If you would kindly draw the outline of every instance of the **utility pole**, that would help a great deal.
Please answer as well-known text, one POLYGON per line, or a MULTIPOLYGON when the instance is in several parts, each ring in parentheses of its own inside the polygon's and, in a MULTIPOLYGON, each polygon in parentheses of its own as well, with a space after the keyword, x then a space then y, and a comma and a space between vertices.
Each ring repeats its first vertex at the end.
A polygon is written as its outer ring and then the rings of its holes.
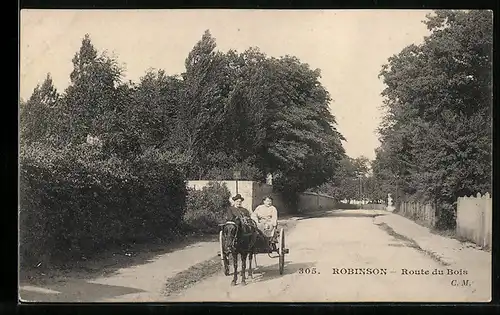
POLYGON ((233 177, 235 180, 235 186, 236 194, 238 194, 238 181, 241 177, 241 171, 239 170, 235 170, 233 173, 233 177))
POLYGON ((361 181, 362 175, 358 175, 359 186, 358 189, 358 198, 360 205, 362 202, 362 183, 361 181))
POLYGON ((394 204, 397 205, 397 203, 399 200, 399 175, 396 175, 396 194, 394 200, 395 198, 395 200, 394 204))
POLYGON ((362 183, 362 177, 360 177, 360 183, 359 181, 360 185, 360 198, 362 205, 363 203, 363 198, 362 183))

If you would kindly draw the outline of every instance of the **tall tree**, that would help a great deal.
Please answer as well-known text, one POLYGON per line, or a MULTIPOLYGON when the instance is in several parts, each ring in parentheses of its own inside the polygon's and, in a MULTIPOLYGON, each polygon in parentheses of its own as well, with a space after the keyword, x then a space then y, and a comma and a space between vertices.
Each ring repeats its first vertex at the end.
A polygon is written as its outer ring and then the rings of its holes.
POLYGON ((349 203, 353 200, 358 200, 362 197, 361 194, 367 180, 368 176, 369 161, 366 157, 362 156, 354 159, 348 156, 344 156, 340 162, 339 166, 336 170, 334 175, 328 182, 321 186, 320 191, 321 191, 333 197, 338 201, 345 200, 349 203))
POLYGON ((167 76, 164 70, 149 70, 140 80, 139 84, 135 88, 133 94, 135 105, 133 108, 133 126, 137 129, 143 149, 150 147, 163 148, 170 148, 178 144, 174 135, 172 135, 179 117, 179 112, 181 109, 181 95, 183 87, 183 83, 178 76, 167 76))
POLYGON ((65 91, 63 101, 64 109, 67 119, 67 126, 65 132, 67 136, 67 142, 75 145, 85 143, 89 137, 94 137, 100 140, 105 156, 115 156, 127 158, 139 153, 138 142, 138 136, 129 125, 131 110, 133 104, 132 87, 127 84, 122 83, 123 70, 115 58, 111 58, 104 53, 98 54, 88 34, 84 36, 80 49, 73 58, 73 70, 70 75, 71 83, 65 91))
POLYGON ((426 24, 431 33, 422 45, 411 45, 396 56, 389 58, 389 63, 383 67, 381 74, 387 86, 383 93, 386 99, 387 114, 380 130, 382 144, 379 159, 379 166, 385 165, 388 172, 392 173, 398 187, 405 194, 435 202, 439 207, 439 224, 443 226, 453 226, 456 197, 490 191, 491 171, 491 120, 490 115, 492 103, 492 14, 487 11, 462 11, 442 10, 427 18, 426 24))
POLYGON ((343 138, 335 127, 335 119, 329 110, 330 96, 319 81, 320 75, 319 69, 313 70, 294 57, 287 56, 279 59, 269 58, 266 62, 267 87, 266 112, 265 123, 266 127, 265 150, 261 156, 261 163, 269 170, 276 175, 276 187, 290 196, 292 202, 297 193, 322 184, 333 175, 344 152, 341 142, 343 138))
POLYGON ((216 46, 215 40, 207 29, 203 35, 201 40, 195 45, 185 61, 186 71, 182 75, 184 83, 181 112, 182 122, 179 126, 183 131, 184 136, 183 145, 194 167, 191 175, 195 177, 201 177, 210 163, 207 159, 213 151, 212 149, 218 147, 216 134, 224 121, 227 95, 229 94, 231 83, 223 65, 225 61, 223 54, 215 50, 216 46))
POLYGON ((26 143, 28 144, 37 141, 44 141, 51 136, 55 134, 55 127, 58 122, 56 112, 58 109, 60 96, 53 84, 53 82, 50 74, 47 74, 46 78, 42 84, 36 86, 31 96, 27 102, 21 102, 20 107, 20 137, 21 143, 26 143))
POLYGON ((117 96, 117 87, 121 82, 122 70, 118 65, 115 59, 108 57, 104 54, 99 56, 91 41, 88 34, 83 38, 81 47, 72 60, 74 68, 70 75, 71 85, 65 90, 65 104, 69 119, 69 133, 72 137, 72 141, 79 143, 84 142, 87 135, 103 137, 109 127, 109 117, 106 117, 109 113, 118 109, 115 100, 117 96))

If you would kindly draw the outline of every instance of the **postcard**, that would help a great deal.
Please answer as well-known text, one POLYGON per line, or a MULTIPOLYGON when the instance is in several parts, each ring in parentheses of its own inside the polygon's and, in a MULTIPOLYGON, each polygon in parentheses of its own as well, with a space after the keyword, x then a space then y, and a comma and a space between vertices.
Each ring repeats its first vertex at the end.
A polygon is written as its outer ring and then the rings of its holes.
POLYGON ((22 10, 20 18, 19 177, 19 298, 22 303, 51 302, 421 302, 487 302, 491 300, 492 190, 492 104, 493 12, 486 10, 234 10, 227 9, 145 10, 22 10))

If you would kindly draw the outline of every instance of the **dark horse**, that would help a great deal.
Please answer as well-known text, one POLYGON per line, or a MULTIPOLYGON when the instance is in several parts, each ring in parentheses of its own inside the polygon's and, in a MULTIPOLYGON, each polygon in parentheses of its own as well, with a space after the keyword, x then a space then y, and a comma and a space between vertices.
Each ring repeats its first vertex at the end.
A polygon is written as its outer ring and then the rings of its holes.
POLYGON ((235 217, 232 221, 228 221, 224 224, 222 224, 223 243, 223 253, 222 253, 226 268, 225 273, 227 276, 229 273, 228 267, 229 263, 229 255, 232 255, 234 270, 233 279, 230 285, 236 285, 237 281, 238 267, 238 254, 240 254, 242 266, 241 275, 241 284, 246 286, 246 259, 249 258, 249 277, 253 278, 252 269, 252 259, 256 252, 256 248, 264 243, 265 237, 249 217, 235 217))

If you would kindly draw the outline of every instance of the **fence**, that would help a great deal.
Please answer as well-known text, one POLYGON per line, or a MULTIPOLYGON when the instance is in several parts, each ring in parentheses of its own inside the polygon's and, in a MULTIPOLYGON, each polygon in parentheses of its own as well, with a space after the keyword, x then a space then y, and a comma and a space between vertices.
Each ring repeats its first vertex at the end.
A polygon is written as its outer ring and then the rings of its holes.
POLYGON ((457 206, 456 227, 456 233, 458 237, 465 239, 485 248, 491 248, 492 238, 492 200, 488 192, 482 196, 479 192, 476 197, 471 196, 458 198, 457 206))
POLYGON ((434 205, 415 202, 401 202, 398 213, 403 216, 408 218, 422 225, 430 228, 434 228, 436 223, 436 213, 434 205))
POLYGON ((360 206, 362 209, 373 210, 385 210, 387 209, 387 205, 385 204, 364 204, 360 206))

